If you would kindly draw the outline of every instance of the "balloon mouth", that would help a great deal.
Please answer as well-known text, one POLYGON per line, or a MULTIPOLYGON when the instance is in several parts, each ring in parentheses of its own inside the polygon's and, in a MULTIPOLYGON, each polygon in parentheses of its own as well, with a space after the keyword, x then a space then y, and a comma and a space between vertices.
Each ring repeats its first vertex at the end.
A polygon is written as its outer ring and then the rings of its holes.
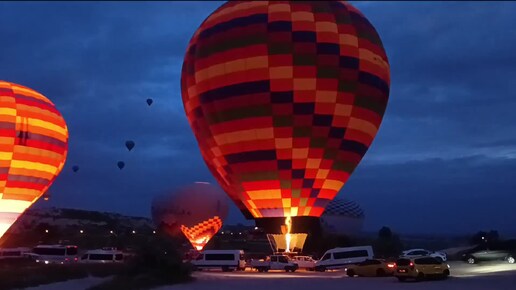
MULTIPOLYGON (((319 217, 303 216, 291 216, 288 222, 290 229, 290 234, 303 233, 312 233, 319 232, 321 226, 319 217)), ((286 234, 288 230, 285 217, 273 217, 269 218, 256 218, 255 220, 256 226, 264 230, 265 233, 272 234, 286 234)))

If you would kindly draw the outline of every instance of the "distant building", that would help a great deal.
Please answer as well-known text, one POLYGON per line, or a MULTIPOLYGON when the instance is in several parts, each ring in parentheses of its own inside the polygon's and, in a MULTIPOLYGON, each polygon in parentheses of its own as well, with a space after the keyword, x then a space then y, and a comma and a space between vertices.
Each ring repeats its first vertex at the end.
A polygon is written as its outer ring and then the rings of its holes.
POLYGON ((348 199, 337 198, 329 203, 320 219, 323 231, 330 234, 343 235, 351 235, 359 233, 362 231, 365 215, 363 209, 355 202, 348 199))

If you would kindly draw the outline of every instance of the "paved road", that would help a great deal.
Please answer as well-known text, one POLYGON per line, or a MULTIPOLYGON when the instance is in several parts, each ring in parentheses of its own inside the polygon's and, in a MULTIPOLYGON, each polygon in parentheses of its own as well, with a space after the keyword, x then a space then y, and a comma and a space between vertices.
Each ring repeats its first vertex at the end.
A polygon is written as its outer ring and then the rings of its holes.
POLYGON ((194 274, 198 281, 192 283, 181 285, 162 287, 154 290, 256 290, 336 290, 349 289, 372 290, 461 290, 516 290, 516 265, 494 263, 478 265, 470 265, 458 262, 450 262, 452 277, 445 281, 432 281, 417 283, 400 283, 394 277, 374 278, 347 277, 343 271, 337 271, 321 273, 317 272, 307 272, 301 271, 293 273, 276 272, 262 273, 248 271, 227 273, 219 272, 198 272, 194 274))

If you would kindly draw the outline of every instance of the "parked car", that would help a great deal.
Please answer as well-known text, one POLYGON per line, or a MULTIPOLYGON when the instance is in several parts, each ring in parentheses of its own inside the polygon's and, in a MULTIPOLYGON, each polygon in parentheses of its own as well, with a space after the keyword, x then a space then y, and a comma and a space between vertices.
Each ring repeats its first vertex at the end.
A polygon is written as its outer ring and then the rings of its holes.
POLYGON ((335 269, 344 268, 348 265, 362 262, 368 259, 373 259, 374 254, 371 246, 359 246, 357 247, 335 248, 327 251, 320 260, 316 262, 315 266, 315 270, 323 272, 330 269, 335 269))
POLYGON ((191 261, 191 262, 197 270, 210 269, 214 269, 219 268, 225 272, 237 270, 245 270, 246 264, 244 257, 244 250, 205 250, 198 255, 196 259, 191 261))
POLYGON ((396 263, 392 262, 388 262, 382 259, 369 259, 362 262, 348 266, 346 269, 346 274, 350 277, 358 276, 369 277, 378 277, 389 276, 393 274, 396 263))
POLYGON ((396 261, 396 270, 394 271, 394 275, 398 280, 402 282, 408 279, 422 280, 424 279, 433 277, 446 278, 450 275, 450 266, 442 261, 438 259, 433 257, 427 256, 428 257, 408 258, 401 258, 396 261))
POLYGON ((288 272, 294 272, 300 267, 296 263, 291 260, 288 256, 284 255, 272 255, 263 260, 251 260, 251 267, 261 272, 267 272, 270 270, 282 270, 288 272))
POLYGON ((485 243, 471 249, 463 252, 462 257, 463 261, 472 264, 488 261, 505 261, 511 264, 515 264, 516 253, 516 249, 511 244, 502 242, 497 242, 499 243, 489 244, 485 243))
POLYGON ((400 258, 412 258, 425 256, 429 256, 440 259, 445 262, 446 260, 447 262, 447 254, 442 252, 431 251, 424 249, 412 249, 404 251, 401 253, 400 258))
POLYGON ((311 271, 312 271, 315 269, 315 265, 316 261, 310 256, 294 256, 291 260, 299 266, 299 269, 305 269, 311 271))

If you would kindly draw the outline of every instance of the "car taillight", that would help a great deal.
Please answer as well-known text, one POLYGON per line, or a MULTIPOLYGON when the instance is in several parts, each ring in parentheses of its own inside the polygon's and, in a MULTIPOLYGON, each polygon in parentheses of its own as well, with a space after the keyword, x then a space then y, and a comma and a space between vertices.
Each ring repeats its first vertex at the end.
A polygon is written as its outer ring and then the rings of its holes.
POLYGON ((78 261, 78 258, 76 257, 75 256, 74 261, 78 261))
POLYGON ((411 269, 414 269, 414 263, 412 262, 411 261, 409 265, 411 269))
POLYGON ((69 261, 69 258, 65 258, 65 261, 69 261))
POLYGON ((396 267, 396 263, 390 263, 386 265, 388 266, 386 267, 391 268, 395 268, 396 267))

